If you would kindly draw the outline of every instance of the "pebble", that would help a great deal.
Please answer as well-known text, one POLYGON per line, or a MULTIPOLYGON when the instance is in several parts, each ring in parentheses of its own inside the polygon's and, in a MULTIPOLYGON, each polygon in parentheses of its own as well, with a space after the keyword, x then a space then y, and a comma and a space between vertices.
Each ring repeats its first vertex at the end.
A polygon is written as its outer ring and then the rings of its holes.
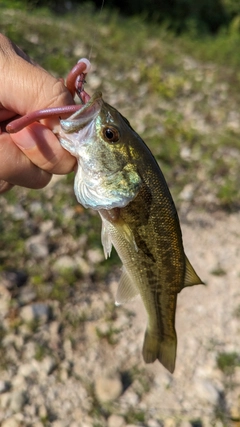
POLYGON ((19 270, 12 270, 8 271, 3 271, 0 276, 1 284, 2 285, 7 289, 11 290, 17 287, 21 287, 25 285, 28 276, 27 275, 24 271, 19 270))
POLYGON ((57 366, 56 360, 52 357, 50 356, 46 356, 43 360, 39 365, 39 370, 41 375, 50 375, 54 370, 57 366))
POLYGON ((27 400, 27 397, 25 391, 21 390, 16 390, 11 393, 10 398, 9 405, 9 409, 13 411, 14 413, 19 412, 21 411, 27 400))
POLYGON ((11 397, 11 393, 9 392, 1 394, 0 397, 0 407, 5 410, 9 405, 11 397))
MULTIPOLYGON (((194 424, 188 421, 185 420, 181 422, 179 426, 180 427, 192 427, 193 425, 194 424)), ((217 427, 216 424, 215 427, 217 427)))
POLYGON ((37 372, 38 364, 37 366, 37 362, 34 358, 29 364, 29 362, 27 363, 21 364, 18 370, 18 376, 14 378, 26 377, 30 377, 33 373, 37 372))
POLYGON ((96 90, 100 86, 102 82, 101 78, 94 74, 90 73, 88 76, 89 79, 88 82, 90 86, 93 90, 96 90))
POLYGON ((101 376, 95 379, 95 390, 96 396, 99 401, 99 402, 104 403, 116 400, 121 394, 122 392, 122 383, 119 376, 117 375, 113 377, 101 376))
POLYGON ((49 252, 47 241, 46 237, 42 234, 37 234, 39 235, 34 235, 27 239, 25 243, 26 248, 29 253, 34 258, 38 259, 42 259, 48 256, 49 252))
POLYGON ((9 381, 0 380, 0 394, 3 393, 4 393, 10 389, 11 385, 9 381))
POLYGON ((176 427, 177 425, 176 421, 172 418, 169 418, 165 419, 164 423, 164 427, 176 427))
POLYGON ((66 255, 58 257, 53 266, 54 271, 58 271, 73 270, 75 269, 77 265, 76 260, 72 257, 66 255))
POLYGON ((107 426, 110 427, 124 427, 125 425, 125 421, 124 417, 123 417, 119 415, 112 414, 108 419, 107 426))
POLYGON ((9 205, 8 207, 8 211, 10 214, 13 220, 19 221, 24 220, 28 218, 28 213, 20 204, 16 204, 14 205, 9 205))
POLYGON ((21 306, 27 305, 28 304, 32 302, 37 298, 37 294, 35 290, 30 286, 25 286, 18 297, 18 301, 21 306))
POLYGON ((160 425, 158 421, 153 419, 150 419, 147 424, 147 427, 160 427, 160 425))
POLYGON ((2 422, 1 427, 22 427, 22 422, 13 417, 10 417, 6 419, 2 422))
POLYGON ((212 404, 213 405, 217 405, 217 404, 219 400, 219 393, 218 391, 211 381, 207 379, 205 379, 199 378, 195 380, 195 393, 202 402, 207 402, 212 404))
POLYGON ((57 421, 53 421, 51 424, 52 427, 68 427, 66 423, 66 422, 59 420, 55 420, 57 421))
POLYGON ((49 320, 50 314, 50 308, 47 304, 43 303, 33 303, 33 304, 25 306, 20 310, 20 316, 23 321, 28 322, 38 321, 42 324, 47 322, 49 320))
POLYGON ((86 254, 90 262, 94 263, 92 264, 97 264, 103 261, 104 259, 104 254, 102 250, 98 249, 89 249, 86 254))

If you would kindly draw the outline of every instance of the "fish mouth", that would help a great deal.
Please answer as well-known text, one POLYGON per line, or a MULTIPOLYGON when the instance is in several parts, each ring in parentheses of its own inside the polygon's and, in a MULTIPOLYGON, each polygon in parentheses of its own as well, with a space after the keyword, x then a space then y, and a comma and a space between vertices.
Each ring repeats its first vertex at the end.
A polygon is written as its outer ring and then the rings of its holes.
POLYGON ((69 133, 77 132, 82 129, 92 121, 99 113, 102 107, 103 101, 101 91, 96 91, 87 103, 76 112, 68 118, 63 120, 60 120, 60 124, 63 131, 68 134, 69 133))

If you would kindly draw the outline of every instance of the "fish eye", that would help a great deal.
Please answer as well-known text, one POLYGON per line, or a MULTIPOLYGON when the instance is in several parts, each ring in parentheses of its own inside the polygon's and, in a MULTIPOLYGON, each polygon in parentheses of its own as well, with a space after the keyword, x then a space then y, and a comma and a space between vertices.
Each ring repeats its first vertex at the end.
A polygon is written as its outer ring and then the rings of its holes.
POLYGON ((108 142, 112 142, 114 143, 119 141, 120 135, 119 131, 116 128, 112 127, 107 127, 103 129, 103 135, 104 139, 108 142))

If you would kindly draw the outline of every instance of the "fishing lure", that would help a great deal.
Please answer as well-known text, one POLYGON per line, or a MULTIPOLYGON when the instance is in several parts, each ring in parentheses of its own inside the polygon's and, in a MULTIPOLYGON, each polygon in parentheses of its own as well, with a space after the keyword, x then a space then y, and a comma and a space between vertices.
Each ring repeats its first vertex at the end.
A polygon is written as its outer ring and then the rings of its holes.
POLYGON ((84 89, 84 83, 86 83, 86 77, 91 68, 91 64, 89 60, 85 58, 81 58, 78 62, 72 69, 67 76, 66 81, 66 86, 73 96, 76 94, 80 100, 81 104, 77 104, 60 107, 56 107, 38 110, 30 113, 10 122, 6 127, 6 131, 9 133, 14 133, 18 132, 27 126, 34 122, 51 117, 59 117, 63 114, 68 114, 70 115, 81 109, 83 105, 89 101, 90 97, 84 89))

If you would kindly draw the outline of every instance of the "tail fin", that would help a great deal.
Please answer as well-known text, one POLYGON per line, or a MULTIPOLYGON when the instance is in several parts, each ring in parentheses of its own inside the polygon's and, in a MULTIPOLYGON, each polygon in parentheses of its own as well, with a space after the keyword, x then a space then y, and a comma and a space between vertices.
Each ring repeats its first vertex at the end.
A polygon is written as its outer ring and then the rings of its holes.
POLYGON ((145 337, 143 347, 143 356, 145 363, 153 363, 157 358, 162 364, 162 365, 172 373, 174 372, 175 366, 176 355, 177 345, 177 340, 176 335, 170 338, 166 338, 161 342, 156 336, 152 335, 146 330, 145 337))

